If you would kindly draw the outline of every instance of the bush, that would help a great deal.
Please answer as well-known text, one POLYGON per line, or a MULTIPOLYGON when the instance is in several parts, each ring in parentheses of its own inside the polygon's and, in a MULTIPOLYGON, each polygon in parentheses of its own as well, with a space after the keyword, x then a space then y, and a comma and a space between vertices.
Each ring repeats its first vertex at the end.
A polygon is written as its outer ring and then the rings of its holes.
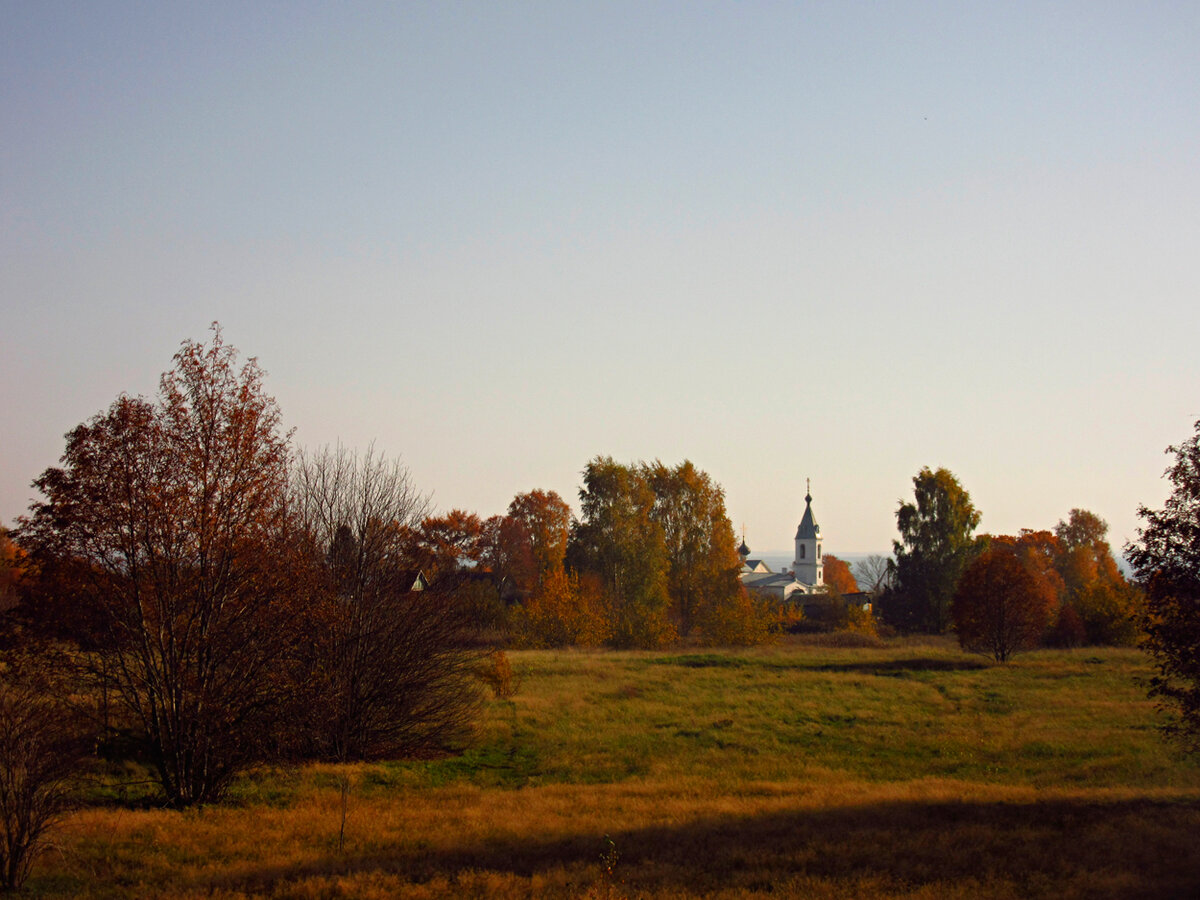
POLYGON ((5 675, 0 682, 0 829, 0 885, 9 890, 21 887, 42 848, 45 833, 69 805, 69 784, 86 746, 79 720, 61 701, 45 690, 5 675))
POLYGON ((778 617, 772 601, 757 596, 743 588, 726 602, 714 605, 701 613, 698 623, 701 634, 701 643, 707 646, 749 646, 767 643, 773 640, 772 627, 778 617))
POLYGON ((510 661, 506 653, 502 650, 495 650, 481 663, 477 671, 478 678, 489 688, 496 699, 511 699, 518 692, 520 685, 520 678, 515 675, 510 661))

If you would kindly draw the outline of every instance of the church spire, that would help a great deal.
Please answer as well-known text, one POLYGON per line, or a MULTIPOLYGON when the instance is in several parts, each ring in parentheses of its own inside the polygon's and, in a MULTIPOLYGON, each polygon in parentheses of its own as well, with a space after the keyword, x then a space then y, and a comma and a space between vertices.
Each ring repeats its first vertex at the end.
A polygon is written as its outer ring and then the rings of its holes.
POLYGON ((797 539, 815 540, 820 538, 820 529, 815 519, 811 505, 812 501, 810 480, 805 479, 808 483, 805 499, 806 503, 806 508, 796 534, 797 539))
POLYGON ((809 591, 819 588, 823 583, 822 541, 820 528, 816 521, 812 508, 811 480, 806 478, 805 510, 795 538, 796 554, 794 564, 795 579, 807 585, 809 591))

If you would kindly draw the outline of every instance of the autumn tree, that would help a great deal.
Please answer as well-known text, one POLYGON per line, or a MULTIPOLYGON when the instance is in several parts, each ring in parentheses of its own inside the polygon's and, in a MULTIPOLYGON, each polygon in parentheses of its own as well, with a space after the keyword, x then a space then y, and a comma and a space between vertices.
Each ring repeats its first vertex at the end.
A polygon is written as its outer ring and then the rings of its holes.
POLYGON ((654 516, 655 495, 646 478, 637 468, 616 463, 611 457, 598 457, 587 463, 580 492, 582 518, 574 524, 568 551, 568 564, 582 577, 593 574, 603 588, 610 634, 609 643, 617 647, 660 647, 676 637, 668 616, 670 599, 667 588, 669 566, 663 529, 654 516))
POLYGON ((914 478, 915 503, 901 502, 896 516, 901 539, 893 543, 894 559, 891 569, 894 582, 882 605, 886 620, 906 631, 944 632, 951 624, 950 606, 960 576, 977 552, 973 534, 981 517, 957 478, 945 467, 934 471, 925 466, 914 478))
POLYGON ((477 699, 472 673, 479 654, 469 649, 472 624, 462 604, 443 592, 445 581, 434 582, 430 591, 413 591, 416 573, 407 554, 407 531, 424 521, 429 499, 417 489, 406 467, 369 450, 362 456, 341 447, 300 454, 293 475, 292 504, 318 573, 312 600, 320 610, 319 623, 301 655, 306 746, 317 756, 337 760, 389 758, 441 748, 469 725, 477 699))
POLYGON ((100 613, 106 639, 97 649, 95 674, 120 700, 145 746, 169 803, 184 806, 218 799, 236 773, 267 754, 287 686, 280 681, 281 665, 302 623, 295 605, 294 545, 287 513, 288 436, 281 432, 278 406, 263 390, 263 373, 253 358, 241 366, 215 324, 211 344, 185 341, 161 380, 156 402, 125 396, 68 434, 61 468, 49 468, 34 483, 46 498, 22 522, 17 539, 35 556, 79 561, 79 596, 100 613))
POLYGON ((1108 523, 1093 512, 1078 508, 1072 508, 1066 520, 1062 520, 1055 526, 1054 533, 1058 540, 1069 550, 1085 547, 1095 547, 1106 542, 1108 523))
POLYGON ((525 599, 513 613, 513 640, 519 647, 599 646, 612 638, 602 584, 595 574, 579 575, 560 566, 547 574, 538 589, 525 599))
POLYGON ((539 489, 516 495, 508 507, 507 517, 521 526, 520 532, 527 543, 528 553, 534 568, 536 581, 539 585, 548 577, 555 577, 563 568, 570 534, 571 512, 567 503, 554 491, 544 491, 539 489))
POLYGON ((479 566, 488 576, 498 599, 502 598, 506 602, 518 601, 535 590, 540 580, 538 566, 534 557, 529 529, 524 523, 507 515, 495 515, 483 521, 480 540, 479 566))
POLYGON ((406 552, 412 566, 419 569, 432 581, 457 575, 467 566, 477 564, 484 552, 484 525, 477 515, 460 509, 453 509, 442 515, 428 515, 419 522, 405 528, 405 538, 408 546, 406 552))
POLYGON ((1145 617, 1146 645, 1158 670, 1151 682, 1151 692, 1173 716, 1167 731, 1180 739, 1191 752, 1200 751, 1200 421, 1196 421, 1193 435, 1180 445, 1167 448, 1176 457, 1165 473, 1173 488, 1162 510, 1141 507, 1138 512, 1144 523, 1135 542, 1125 550, 1145 594, 1145 617))
POLYGON ((503 582, 514 586, 520 603, 512 612, 513 639, 518 645, 528 647, 597 646, 611 637, 598 577, 566 571, 565 562, 571 527, 571 509, 555 491, 535 490, 516 495, 496 530, 501 537, 493 568, 503 582))
POLYGON ((25 555, 11 538, 8 530, 0 525, 0 613, 7 611, 17 604, 17 589, 21 578, 21 574, 26 565, 25 555))
POLYGON ((958 639, 964 649, 991 654, 997 662, 1005 662, 1017 651, 1036 646, 1047 629, 1055 599, 1052 591, 1045 581, 1039 581, 1011 547, 997 543, 969 564, 961 576, 953 599, 952 612, 958 639))
POLYGON ((776 600, 740 586, 736 594, 722 602, 702 609, 698 621, 701 643, 707 646, 750 646, 768 643, 776 639, 773 629, 778 625, 780 613, 779 604, 776 600))
POLYGON ((570 533, 571 511, 565 501, 554 491, 536 490, 516 495, 509 505, 506 515, 492 517, 484 523, 483 553, 480 560, 494 575, 504 594, 523 600, 537 594, 550 578, 556 578, 562 572, 570 533))
POLYGON ((652 518, 662 527, 668 564, 667 585, 673 619, 680 635, 687 636, 700 617, 714 620, 714 611, 723 606, 744 603, 740 598, 741 586, 738 577, 741 563, 732 526, 726 514, 722 489, 704 472, 686 460, 673 468, 656 461, 639 467, 654 496, 652 518))
POLYGON ((1060 545, 1056 566, 1063 582, 1063 602, 1075 609, 1085 629, 1087 644, 1130 644, 1136 641, 1140 598, 1138 591, 1121 574, 1106 538, 1109 525, 1101 518, 1088 510, 1072 509, 1067 519, 1058 523, 1054 531, 1060 545))
POLYGON ((859 586, 847 563, 834 555, 826 553, 823 558, 824 572, 824 582, 839 594, 843 595, 859 592, 859 586))

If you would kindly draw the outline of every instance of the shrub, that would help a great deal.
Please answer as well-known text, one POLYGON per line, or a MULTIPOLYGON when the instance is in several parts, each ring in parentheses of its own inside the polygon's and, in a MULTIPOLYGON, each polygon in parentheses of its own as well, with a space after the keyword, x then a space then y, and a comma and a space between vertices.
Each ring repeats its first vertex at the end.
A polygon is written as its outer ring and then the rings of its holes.
POLYGON ((6 889, 17 889, 25 880, 32 864, 42 849, 45 833, 69 805, 69 783, 83 754, 84 744, 78 718, 56 697, 44 690, 6 675, 0 682, 0 829, 0 884, 6 889))
POLYGON ((742 588, 726 602, 711 606, 702 612, 698 622, 701 634, 701 642, 707 646, 748 646, 767 643, 773 639, 772 627, 778 618, 772 602, 742 588))
POLYGON ((495 698, 500 699, 510 699, 518 692, 520 685, 520 679, 515 675, 510 661, 506 653, 502 650, 495 650, 483 661, 478 670, 478 676, 485 685, 490 688, 495 698))

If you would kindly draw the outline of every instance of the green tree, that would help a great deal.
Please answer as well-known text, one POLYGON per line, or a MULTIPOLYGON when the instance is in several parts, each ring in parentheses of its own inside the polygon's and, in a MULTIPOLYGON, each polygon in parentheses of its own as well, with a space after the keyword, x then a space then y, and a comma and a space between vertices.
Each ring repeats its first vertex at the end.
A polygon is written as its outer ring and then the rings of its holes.
POLYGON ((598 457, 587 463, 580 492, 582 518, 573 526, 567 563, 581 575, 594 574, 600 581, 605 599, 611 644, 617 647, 660 647, 670 642, 676 635, 668 617, 669 597, 667 588, 669 565, 663 528, 654 516, 655 494, 639 468, 616 463, 611 457, 598 457))
POLYGON ((21 525, 17 539, 34 557, 79 561, 78 597, 99 612, 105 635, 95 654, 98 678, 115 693, 138 728, 168 801, 177 807, 216 800, 239 770, 263 758, 274 744, 273 729, 289 689, 281 677, 282 664, 304 623, 295 603, 297 567, 288 514, 288 435, 281 433, 279 408, 263 389, 263 373, 253 359, 238 367, 236 350, 224 343, 218 326, 208 346, 186 340, 161 380, 157 402, 122 395, 109 409, 69 432, 61 468, 50 468, 34 482, 46 498, 21 525))
POLYGON ((901 539, 893 543, 894 560, 892 567, 894 583, 882 604, 885 618, 903 631, 945 632, 951 624, 951 602, 960 576, 978 551, 973 535, 981 516, 957 478, 945 467, 933 471, 926 466, 913 478, 915 503, 901 502, 896 516, 901 539))
POLYGON ((1094 547, 1102 543, 1107 548, 1106 537, 1109 525, 1105 520, 1090 511, 1074 507, 1068 515, 1067 520, 1060 520, 1054 530, 1055 536, 1069 550, 1084 547, 1094 547))
POLYGON ((1168 449, 1176 458, 1165 474, 1172 484, 1172 492, 1162 510, 1138 509, 1144 525, 1139 531, 1139 539, 1125 550, 1145 593, 1145 614, 1146 646, 1153 657, 1158 671, 1151 681, 1151 691, 1174 716, 1166 729, 1194 752, 1200 751, 1200 421, 1196 421, 1193 435, 1186 442, 1168 449))
POLYGON ((668 563, 667 589, 671 600, 672 617, 681 635, 687 636, 700 618, 716 621, 722 617, 713 612, 721 607, 742 603, 738 574, 741 564, 732 525, 726 514, 723 491, 707 474, 687 460, 673 468, 657 461, 640 467, 654 495, 653 518, 662 526, 668 563))

